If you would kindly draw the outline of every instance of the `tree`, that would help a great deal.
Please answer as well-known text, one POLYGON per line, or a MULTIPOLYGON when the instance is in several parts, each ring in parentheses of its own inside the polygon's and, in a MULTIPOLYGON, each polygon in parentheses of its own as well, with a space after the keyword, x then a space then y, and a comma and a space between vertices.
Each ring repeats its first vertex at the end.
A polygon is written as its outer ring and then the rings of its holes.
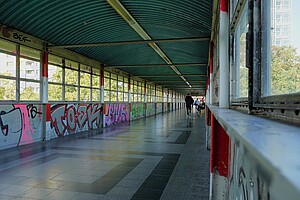
POLYGON ((272 48, 271 69, 272 69, 271 76, 271 88, 272 94, 284 94, 300 92, 300 57, 297 53, 295 48, 283 46, 281 47, 277 46, 273 46, 272 48))

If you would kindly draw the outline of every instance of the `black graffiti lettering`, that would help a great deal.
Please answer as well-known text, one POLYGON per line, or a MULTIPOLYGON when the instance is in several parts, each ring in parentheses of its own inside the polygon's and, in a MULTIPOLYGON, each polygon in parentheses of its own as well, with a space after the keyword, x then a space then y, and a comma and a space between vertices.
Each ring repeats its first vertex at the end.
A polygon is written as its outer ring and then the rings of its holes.
POLYGON ((13 34, 13 38, 18 40, 22 42, 31 42, 31 40, 30 40, 25 36, 22 35, 15 32, 13 34))
POLYGON ((0 125, 3 135, 6 136, 8 135, 8 125, 4 125, 2 120, 1 115, 7 114, 6 113, 5 111, 1 111, 0 114, 0 125))
POLYGON ((34 119, 37 115, 37 114, 41 114, 43 113, 36 111, 38 110, 37 107, 32 104, 30 104, 26 106, 28 111, 28 117, 30 117, 34 119))

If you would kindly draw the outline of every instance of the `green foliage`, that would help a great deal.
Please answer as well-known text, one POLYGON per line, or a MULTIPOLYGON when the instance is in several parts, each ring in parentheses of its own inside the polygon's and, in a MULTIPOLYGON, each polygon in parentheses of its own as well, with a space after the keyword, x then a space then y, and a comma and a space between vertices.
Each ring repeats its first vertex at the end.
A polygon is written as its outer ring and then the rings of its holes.
POLYGON ((272 55, 271 64, 272 68, 271 77, 271 88, 272 94, 284 94, 300 92, 300 57, 297 53, 295 48, 289 47, 281 47, 273 46, 272 49, 272 55))
POLYGON ((39 100, 40 98, 39 99, 39 94, 38 94, 34 92, 34 88, 31 86, 27 86, 29 87, 25 87, 23 91, 21 92, 20 97, 21 100, 39 100))

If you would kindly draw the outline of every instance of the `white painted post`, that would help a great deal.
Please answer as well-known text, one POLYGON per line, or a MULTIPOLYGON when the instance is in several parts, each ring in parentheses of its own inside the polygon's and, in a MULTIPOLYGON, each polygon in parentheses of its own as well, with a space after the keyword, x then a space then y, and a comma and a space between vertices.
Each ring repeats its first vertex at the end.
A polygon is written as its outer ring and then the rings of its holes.
POLYGON ((219 42, 219 46, 220 66, 219 71, 220 69, 219 96, 219 107, 224 108, 229 108, 229 25, 228 4, 228 0, 221 0, 220 3, 220 21, 219 42))

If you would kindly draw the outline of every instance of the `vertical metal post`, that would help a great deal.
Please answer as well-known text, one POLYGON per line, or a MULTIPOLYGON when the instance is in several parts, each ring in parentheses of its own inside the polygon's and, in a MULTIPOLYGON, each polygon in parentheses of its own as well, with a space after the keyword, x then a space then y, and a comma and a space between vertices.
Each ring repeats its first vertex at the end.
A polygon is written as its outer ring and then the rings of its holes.
POLYGON ((48 114, 46 108, 48 101, 48 51, 44 49, 42 52, 42 106, 41 104, 42 110, 42 135, 43 141, 50 140, 50 135, 48 136, 46 136, 46 115, 48 114))
POLYGON ((101 64, 100 73, 100 102, 102 105, 103 112, 101 113, 103 114, 102 119, 102 127, 105 127, 105 111, 104 96, 104 66, 105 65, 101 64))
POLYGON ((253 12, 254 4, 253 0, 249 0, 248 3, 248 24, 249 24, 247 36, 247 55, 246 53, 247 61, 248 75, 248 112, 251 113, 253 109, 253 65, 254 53, 253 51, 254 47, 253 24, 254 24, 253 19, 253 12))
POLYGON ((229 55, 229 25, 228 4, 228 0, 221 0, 220 3, 220 21, 219 42, 219 50, 220 62, 220 66, 219 71, 220 69, 219 98, 219 107, 224 108, 229 108, 229 55))

